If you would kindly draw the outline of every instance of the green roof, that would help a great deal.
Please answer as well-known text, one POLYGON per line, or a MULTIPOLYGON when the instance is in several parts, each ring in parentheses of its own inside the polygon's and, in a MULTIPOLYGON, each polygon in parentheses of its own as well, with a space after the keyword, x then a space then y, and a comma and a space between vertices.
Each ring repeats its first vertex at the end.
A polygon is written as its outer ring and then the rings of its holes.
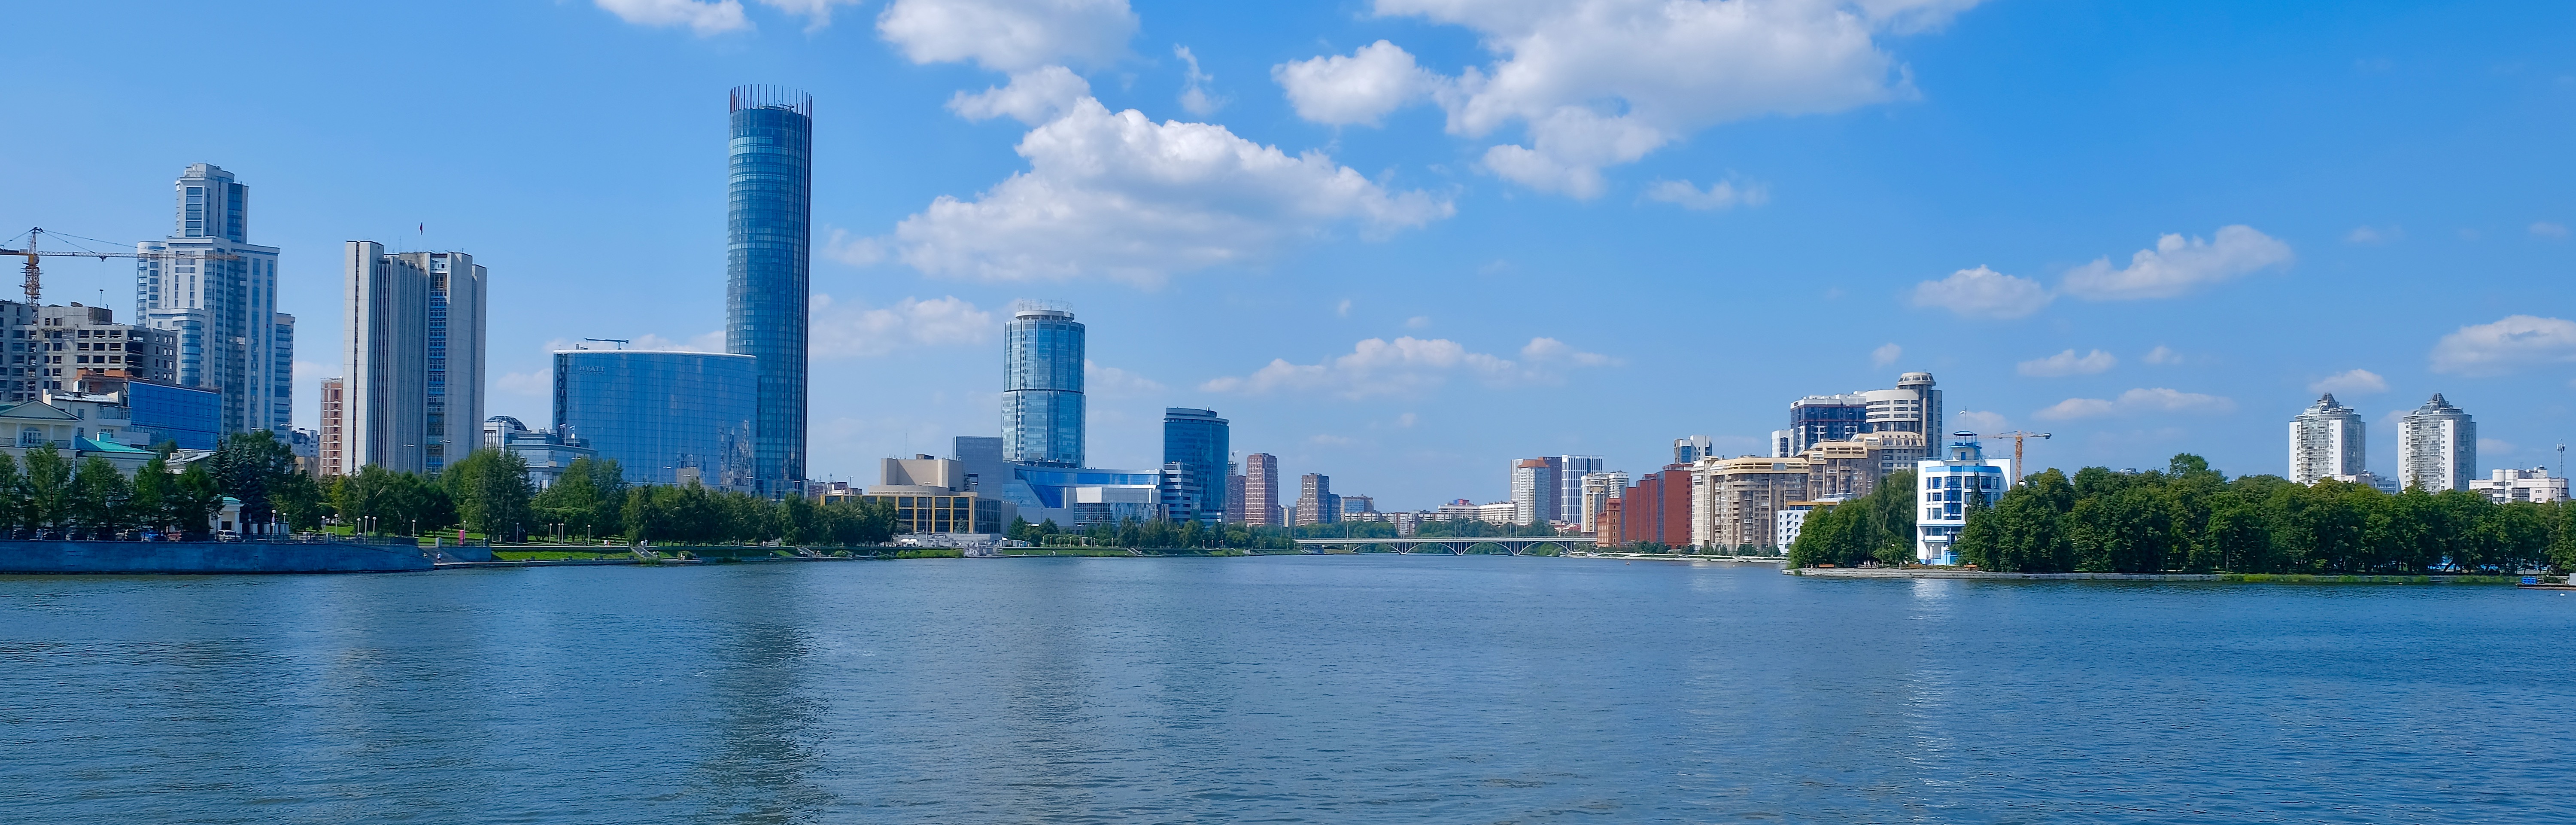
POLYGON ((138 454, 151 454, 152 451, 133 447, 110 441, 105 441, 89 438, 76 439, 76 449, 81 452, 92 452, 138 454))

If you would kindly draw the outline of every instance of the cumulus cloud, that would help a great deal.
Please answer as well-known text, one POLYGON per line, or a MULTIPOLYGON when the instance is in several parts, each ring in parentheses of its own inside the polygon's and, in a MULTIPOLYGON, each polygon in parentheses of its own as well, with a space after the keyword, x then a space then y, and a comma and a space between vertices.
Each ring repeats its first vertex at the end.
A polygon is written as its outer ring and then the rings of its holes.
POLYGON ((892 243, 900 260, 926 273, 998 280, 1056 279, 1096 274, 1143 284, 1155 284, 1174 273, 1257 260, 1288 241, 1324 235, 1338 227, 1355 224, 1366 237, 1380 237, 1454 215, 1453 203, 1422 191, 1392 191, 1316 151, 1295 155, 1238 137, 1221 125, 1151 120, 1134 110, 1112 113, 1093 98, 1083 97, 1059 118, 1032 129, 1016 147, 1032 166, 970 200, 944 196, 897 226, 892 243))
POLYGON ((1102 397, 1113 397, 1143 395, 1160 392, 1166 388, 1163 384, 1123 369, 1101 365, 1086 358, 1084 362, 1084 380, 1086 393, 1102 397))
POLYGON ((2157 365, 2171 365, 2183 363, 2183 356, 2167 346, 2158 345, 2143 356, 2142 359, 2145 363, 2157 365))
MULTIPOLYGON (((1915 32, 1938 26, 1975 0, 1504 0, 1376 0, 1380 15, 1417 17, 1474 30, 1497 60, 1438 81, 1428 93, 1446 110, 1450 133, 1477 139, 1517 123, 1528 142, 1491 145, 1482 158, 1487 171, 1537 189, 1590 199, 1603 191, 1600 169, 1632 161, 1710 125, 1761 116, 1834 112, 1913 95, 1903 68, 1874 41, 1879 32, 1915 32)), ((1314 117, 1321 122, 1371 122, 1398 104, 1423 96, 1420 80, 1407 80, 1404 93, 1352 98, 1350 106, 1314 117)))
POLYGON ((2008 418, 1999 412, 1963 410, 1949 416, 1949 421, 1954 425, 1953 429, 1982 433, 2004 432, 2010 429, 2008 418))
POLYGON ((2219 396, 2182 392, 2166 388, 2140 388, 2126 391, 2116 399, 2070 398, 2035 413, 2033 417, 2044 420, 2072 420, 2120 415, 2167 413, 2217 414, 2231 411, 2236 407, 2232 400, 2219 396))
POLYGON ((506 394, 536 397, 551 397, 553 389, 550 368, 527 372, 510 372, 499 375, 492 383, 495 388, 506 394))
POLYGON ((1421 329, 1426 328, 1432 324, 1432 319, 1428 316, 1414 316, 1407 319, 1405 326, 1412 329, 1421 329))
POLYGON ((830 25, 833 6, 858 5, 863 0, 760 0, 764 4, 794 15, 805 17, 808 22, 807 31, 817 31, 830 25))
POLYGON ((1568 370, 1616 363, 1606 356, 1580 351, 1554 338, 1534 338, 1521 349, 1517 360, 1471 351, 1451 340, 1400 337, 1392 341, 1374 337, 1357 343, 1352 352, 1315 364, 1295 364, 1280 358, 1247 376, 1217 378, 1201 384, 1202 391, 1253 394, 1283 391, 1327 393, 1355 400, 1372 396, 1420 394, 1446 383, 1453 376, 1465 376, 1493 387, 1556 383, 1568 370))
POLYGON ((1738 189, 1731 182, 1719 181, 1702 190, 1687 180, 1658 180, 1648 187, 1645 197, 1695 210, 1727 209, 1737 205, 1758 206, 1767 202, 1768 196, 1767 188, 1757 184, 1738 189))
POLYGON ((1997 272, 1984 266, 1959 270, 1943 280, 1920 282, 1910 295, 1913 306, 1945 308, 1964 316, 2006 319, 2027 316, 2048 305, 2054 297, 2045 287, 2034 281, 1997 272))
POLYGON ((712 2, 697 0, 595 0, 595 5, 632 24, 659 27, 686 27, 701 36, 752 28, 739 0, 719 0, 712 2))
POLYGON ((1899 345, 1891 342, 1883 344, 1872 351, 1871 358, 1873 366, 1882 367, 1895 363, 1903 355, 1903 348, 1899 345))
POLYGON ((879 34, 915 63, 972 62, 992 70, 1015 74, 1054 64, 1105 64, 1122 55, 1139 22, 1125 0, 897 0, 878 17, 879 34))
POLYGON ((2475 376, 2502 375, 2533 367, 2576 362, 2576 321, 2516 314, 2492 323, 2466 326, 2440 339, 2430 353, 2434 372, 2475 376))
POLYGON ((1007 116, 1033 126, 1055 119, 1071 109, 1079 101, 1089 98, 1091 90, 1087 81, 1062 66, 1046 66, 1013 74, 1007 86, 987 88, 984 92, 972 94, 961 91, 952 96, 947 108, 968 120, 984 120, 1000 116, 1007 116))
POLYGON ((2045 358, 2019 362, 2017 366, 2018 374, 2031 377, 2063 377, 2098 374, 2109 370, 2117 364, 2116 356, 2096 348, 2080 357, 2072 348, 2057 354, 2045 358))
POLYGON ((819 358, 880 357, 906 348, 975 344, 990 341, 1000 326, 993 313, 953 296, 929 300, 907 298, 888 307, 871 307, 858 303, 842 304, 827 294, 816 294, 811 305, 811 354, 819 358))
POLYGON ((1385 40, 1379 40, 1347 56, 1331 55, 1274 65, 1271 76, 1284 90, 1297 115, 1308 121, 1331 125, 1377 125, 1385 115, 1409 103, 1428 99, 1442 85, 1442 79, 1417 64, 1413 55, 1385 40))
POLYGON ((1195 115, 1206 116, 1221 108, 1226 101, 1207 90, 1215 78, 1203 71, 1196 57, 1186 46, 1174 45, 1175 56, 1185 61, 1184 88, 1178 99, 1183 109, 1195 115))
POLYGON ((2309 391, 2319 393, 2342 393, 2348 395, 2368 394, 2388 391, 2388 384, 2383 377, 2367 370, 2357 368, 2323 378, 2310 384, 2309 391))
POLYGON ((2532 223, 2527 230, 2535 237, 2554 239, 2566 239, 2570 234, 2569 228, 2561 224, 2545 221, 2539 221, 2532 223))
POLYGON ((2286 265, 2294 259, 2289 245, 2242 224, 2222 227, 2212 241, 2169 233, 2160 237, 2155 248, 2134 252, 2128 267, 2114 269, 2107 256, 2068 272, 2063 283, 2065 293, 2093 301, 2178 297, 2203 286, 2236 278, 2269 267, 2286 265))
POLYGON ((883 243, 877 239, 851 236, 845 229, 831 228, 824 242, 822 252, 825 257, 853 266, 870 266, 884 259, 883 243))

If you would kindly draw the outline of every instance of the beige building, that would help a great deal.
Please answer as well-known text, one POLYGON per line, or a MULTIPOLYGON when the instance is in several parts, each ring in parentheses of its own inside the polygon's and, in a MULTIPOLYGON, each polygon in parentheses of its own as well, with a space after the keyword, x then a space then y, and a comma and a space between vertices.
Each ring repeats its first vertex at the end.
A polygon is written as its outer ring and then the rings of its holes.
POLYGON ((1747 544, 1765 548, 1777 546, 1775 515, 1796 502, 1810 501, 1809 484, 1814 462, 1804 458, 1743 457, 1728 459, 1707 458, 1690 467, 1692 544, 1706 548, 1733 548, 1747 544))
POLYGON ((883 501, 895 507, 895 534, 936 533, 1002 534, 1016 515, 1016 507, 1003 499, 986 497, 968 488, 964 463, 953 459, 937 458, 923 454, 910 459, 884 458, 880 485, 866 489, 857 496, 883 501))

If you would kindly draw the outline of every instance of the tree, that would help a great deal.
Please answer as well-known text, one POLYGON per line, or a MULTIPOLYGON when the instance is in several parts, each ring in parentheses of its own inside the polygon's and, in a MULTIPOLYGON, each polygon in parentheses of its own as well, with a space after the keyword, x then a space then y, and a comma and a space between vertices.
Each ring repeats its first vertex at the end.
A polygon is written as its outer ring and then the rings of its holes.
POLYGON ((291 472, 274 480, 270 486, 270 502, 277 515, 289 525, 290 529, 307 531, 319 529, 328 507, 327 494, 321 485, 310 475, 300 472, 291 472))
POLYGON ((481 447, 443 470, 439 478, 444 493, 453 501, 466 529, 492 536, 514 537, 537 521, 532 504, 533 494, 524 457, 510 451, 481 447))
POLYGON ((211 518, 221 509, 222 491, 202 459, 191 463, 177 477, 165 499, 165 523, 176 526, 184 538, 202 539, 211 531, 211 518))
POLYGON ((70 498, 70 515, 72 523, 95 539, 106 540, 118 532, 129 528, 132 523, 129 505, 132 495, 132 488, 126 477, 104 458, 90 456, 80 464, 72 479, 73 494, 70 498))
POLYGON ((282 478, 296 474, 291 446, 266 430, 253 430, 226 436, 214 454, 203 460, 225 495, 232 496, 241 503, 241 523, 246 534, 251 526, 271 523, 276 513, 271 494, 282 478))
POLYGON ((23 513, 28 526, 42 530, 59 530, 71 520, 73 489, 71 469, 54 446, 48 443, 24 450, 26 469, 24 484, 26 497, 23 513))
POLYGON ((14 531, 29 524, 27 513, 31 495, 26 487, 26 478, 21 474, 17 461, 5 453, 0 453, 0 539, 14 536, 14 531))

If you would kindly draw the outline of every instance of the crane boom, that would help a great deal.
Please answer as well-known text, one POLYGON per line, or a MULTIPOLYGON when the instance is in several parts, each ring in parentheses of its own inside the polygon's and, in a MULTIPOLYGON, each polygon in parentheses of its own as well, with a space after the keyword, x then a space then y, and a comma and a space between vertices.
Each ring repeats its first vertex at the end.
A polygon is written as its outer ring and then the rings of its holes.
POLYGON ((190 259, 215 260, 239 260, 238 256, 227 253, 204 251, 166 252, 156 253, 107 253, 83 251, 39 251, 37 239, 45 231, 40 228, 33 228, 28 232, 29 240, 26 249, 0 249, 0 255, 22 255, 27 259, 23 266, 25 294, 29 305, 40 305, 41 277, 40 257, 86 257, 104 260, 111 258, 128 258, 158 260, 190 259))
POLYGON ((2000 441, 2009 438, 2014 444, 2014 482, 2017 486, 2022 477, 2027 475, 2023 461, 2025 439, 2052 439, 2053 433, 2036 433, 2017 430, 2010 432, 1979 436, 1979 440, 1989 440, 2000 441))

